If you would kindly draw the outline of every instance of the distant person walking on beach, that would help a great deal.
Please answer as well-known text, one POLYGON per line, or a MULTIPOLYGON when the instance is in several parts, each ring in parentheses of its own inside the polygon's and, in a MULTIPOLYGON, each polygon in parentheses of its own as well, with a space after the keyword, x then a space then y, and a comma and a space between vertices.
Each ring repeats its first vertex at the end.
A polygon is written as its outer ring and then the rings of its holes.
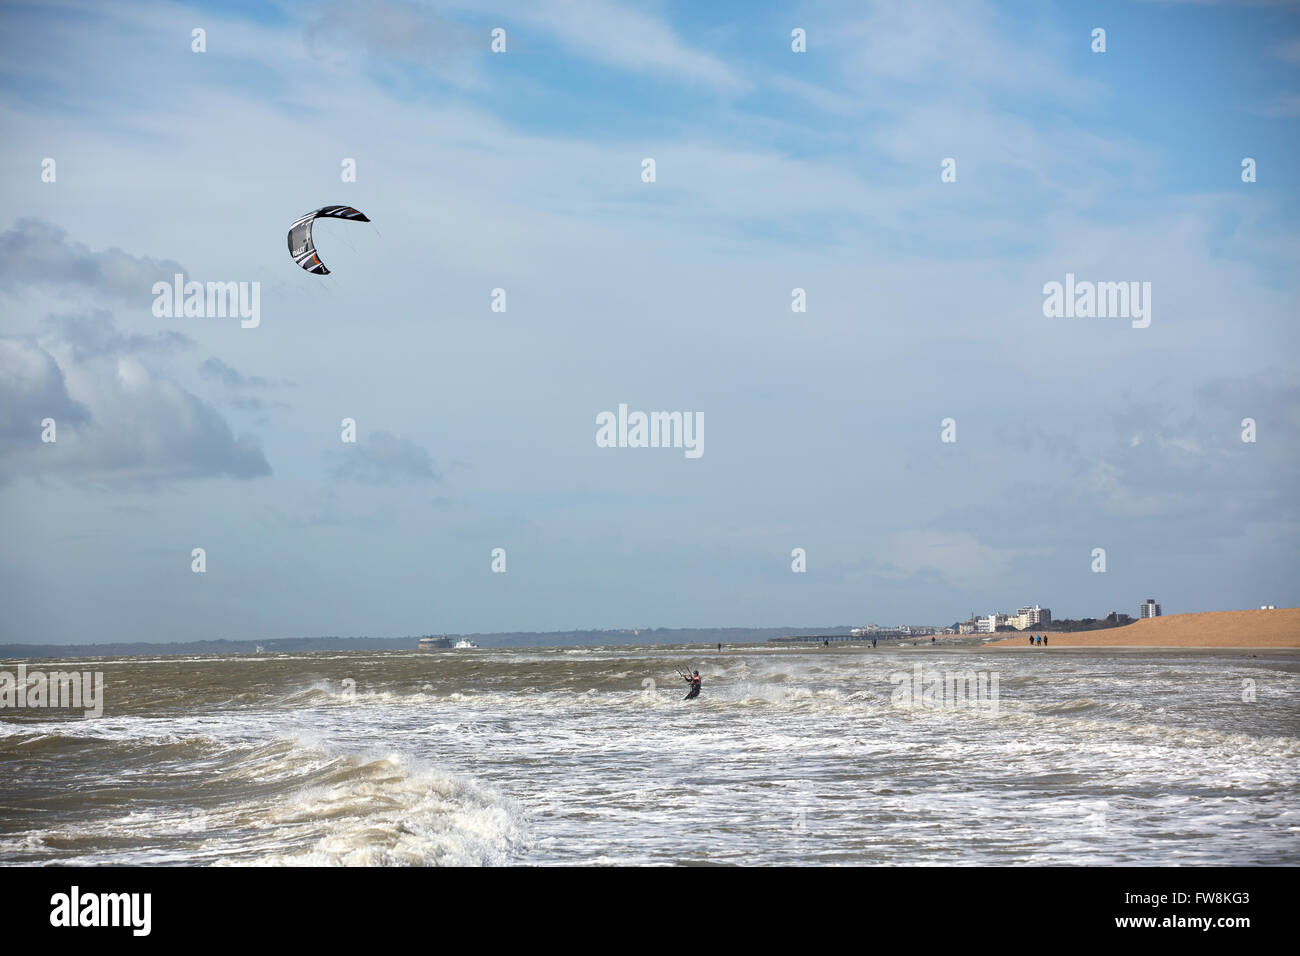
POLYGON ((1042 642, 1045 646, 1048 642, 1047 635, 1043 635, 1042 638, 1042 642))
POLYGON ((1029 637, 1029 642, 1032 646, 1035 642, 1035 636, 1031 634, 1029 637))

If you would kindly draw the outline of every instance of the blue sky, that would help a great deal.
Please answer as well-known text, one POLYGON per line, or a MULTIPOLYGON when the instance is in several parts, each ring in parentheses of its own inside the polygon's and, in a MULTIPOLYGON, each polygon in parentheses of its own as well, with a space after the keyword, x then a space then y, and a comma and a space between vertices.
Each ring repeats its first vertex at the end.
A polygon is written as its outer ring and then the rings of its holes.
POLYGON ((1155 596, 1170 612, 1298 603, 1296 292, 1300 12, 1295 4, 1105 3, 624 4, 608 0, 476 5, 387 1, 349 4, 7 4, 0 6, 0 166, 8 217, 0 225, 0 594, 4 641, 174 640, 602 627, 936 622, 1039 602, 1062 616, 1102 615, 1155 596), (1152 323, 1044 317, 1042 286, 1070 272, 1084 279, 1152 283, 1152 323), (152 283, 178 270, 195 280, 260 282, 262 322, 154 317, 152 283), (618 407, 702 412, 706 453, 595 446, 595 416, 618 407), (330 277, 307 276, 286 255, 284 231, 301 213, 332 202, 356 205, 374 224, 325 223, 316 234, 330 277), (358 421, 358 444, 339 442, 342 418, 358 421), (493 27, 507 30, 507 54, 488 52, 493 27), (58 421, 58 442, 39 441, 44 417, 58 421), (791 573, 791 549, 806 549, 808 572, 791 573), (1257 160, 1258 182, 1241 182, 1242 157, 1257 160), (1107 53, 1090 52, 1092 28, 1106 29, 1107 53), (793 28, 807 30, 807 53, 790 52, 793 28), (957 442, 940 442, 940 421, 957 420, 957 442), (939 181, 943 158, 957 160, 957 182, 939 181), (507 289, 507 312, 490 311, 492 289, 507 289), (206 549, 207 573, 190 572, 194 547, 206 549), (807 290, 808 312, 791 312, 793 288, 807 290), (507 573, 489 569, 495 547, 507 549, 507 573), (206 30, 207 53, 190 51, 193 28, 206 30), (657 181, 641 182, 642 158, 656 159, 657 181), (1257 421, 1258 441, 1240 441, 1245 417, 1257 421), (356 160, 357 182, 340 180, 343 159, 356 160), (1090 570, 1097 547, 1107 549, 1107 572, 1090 570))

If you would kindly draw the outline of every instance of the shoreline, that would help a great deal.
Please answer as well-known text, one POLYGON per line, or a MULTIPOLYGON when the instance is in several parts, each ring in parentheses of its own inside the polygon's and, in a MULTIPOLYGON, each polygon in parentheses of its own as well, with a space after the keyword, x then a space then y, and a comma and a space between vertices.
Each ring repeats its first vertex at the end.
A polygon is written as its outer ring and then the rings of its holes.
POLYGON ((1279 608, 1270 610, 1214 611, 1149 618, 1119 627, 1093 631, 1071 632, 1036 631, 1031 628, 1024 632, 987 643, 982 647, 1000 649, 1019 648, 1050 651, 1053 647, 1120 648, 1152 648, 1267 649, 1300 648, 1300 608, 1279 608), (1048 645, 1030 645, 1029 634, 1046 634, 1048 645))

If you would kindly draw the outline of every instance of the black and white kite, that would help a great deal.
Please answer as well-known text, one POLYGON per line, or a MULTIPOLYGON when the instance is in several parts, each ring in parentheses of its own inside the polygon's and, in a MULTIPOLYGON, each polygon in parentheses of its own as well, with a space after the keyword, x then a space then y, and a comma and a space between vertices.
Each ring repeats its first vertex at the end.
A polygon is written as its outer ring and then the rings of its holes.
POLYGON ((330 270, 323 265, 315 248, 312 235, 313 223, 319 218, 330 218, 364 222, 371 221, 363 213, 349 206, 339 205, 331 205, 316 210, 301 217, 292 224, 288 233, 288 246, 290 254, 296 263, 311 274, 320 275, 330 275, 330 270))

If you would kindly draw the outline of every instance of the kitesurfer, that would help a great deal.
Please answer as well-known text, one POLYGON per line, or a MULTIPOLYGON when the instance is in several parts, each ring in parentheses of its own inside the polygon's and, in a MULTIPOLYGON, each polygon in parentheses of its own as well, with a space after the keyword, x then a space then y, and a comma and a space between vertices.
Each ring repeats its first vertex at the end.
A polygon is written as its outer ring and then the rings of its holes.
POLYGON ((694 672, 683 675, 684 679, 689 683, 690 689, 684 700, 690 700, 696 698, 701 691, 702 680, 697 669, 694 672))

